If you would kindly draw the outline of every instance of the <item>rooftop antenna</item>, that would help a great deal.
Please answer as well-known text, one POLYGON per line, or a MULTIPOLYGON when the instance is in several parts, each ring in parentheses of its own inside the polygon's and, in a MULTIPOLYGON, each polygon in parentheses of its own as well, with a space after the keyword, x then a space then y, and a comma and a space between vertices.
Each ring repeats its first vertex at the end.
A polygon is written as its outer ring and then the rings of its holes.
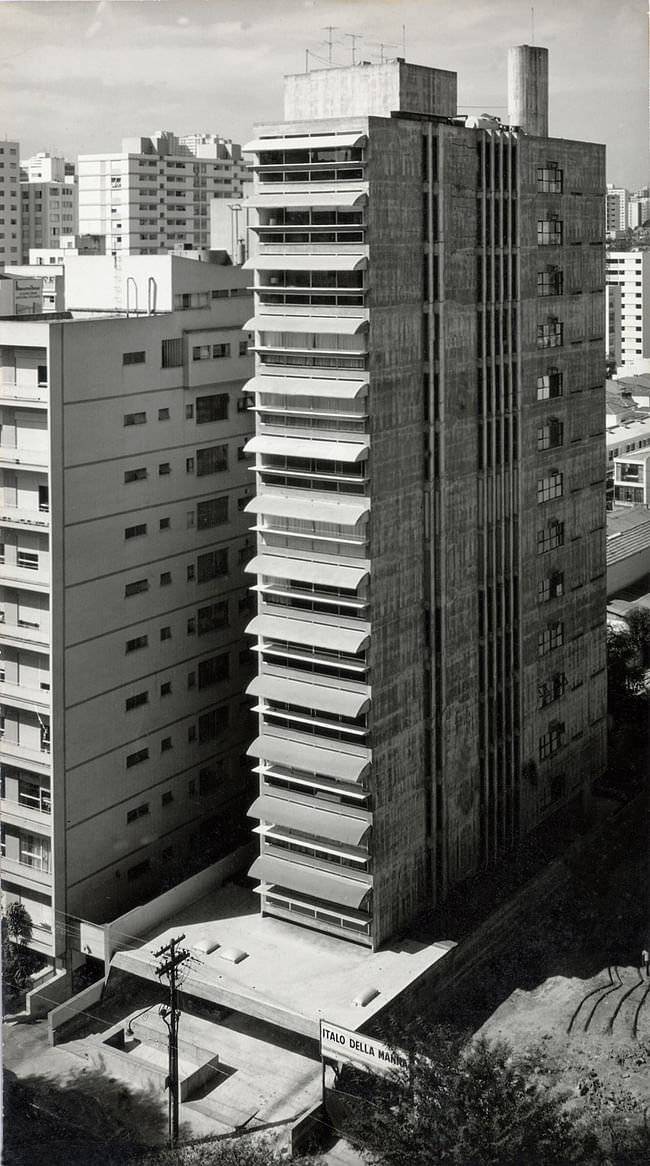
POLYGON ((396 48, 400 47, 397 44, 388 42, 383 43, 375 44, 375 47, 380 47, 380 60, 383 65, 384 62, 384 48, 396 48))
POLYGON ((355 65, 356 63, 356 58, 355 54, 356 46, 356 41, 362 39, 362 36, 359 34, 348 34, 344 34, 351 39, 351 44, 352 64, 355 65))
POLYGON ((531 43, 533 47, 535 43, 534 20, 534 7, 531 7, 531 43))
POLYGON ((404 23, 402 26, 402 50, 404 61, 406 58, 406 27, 404 23))
POLYGON ((333 31, 337 30, 337 26, 324 26, 324 30, 328 31, 329 35, 327 43, 328 45, 328 63, 331 67, 332 61, 332 50, 333 42, 332 35, 333 31))

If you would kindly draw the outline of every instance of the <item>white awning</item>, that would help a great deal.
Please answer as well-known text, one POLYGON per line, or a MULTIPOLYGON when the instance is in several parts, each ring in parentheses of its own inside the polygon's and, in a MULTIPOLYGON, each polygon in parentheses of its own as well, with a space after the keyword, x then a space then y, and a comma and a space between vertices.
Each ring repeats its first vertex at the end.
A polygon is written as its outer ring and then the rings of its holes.
POLYGON ((340 399, 356 399, 366 393, 369 387, 368 380, 347 380, 334 377, 329 378, 321 376, 315 377, 289 375, 283 376, 259 375, 250 379, 244 386, 244 392, 264 392, 300 396, 313 396, 340 399))
POLYGON ((270 639, 324 648, 354 655, 366 647, 370 638, 370 628, 366 622, 358 621, 354 628, 341 627, 340 625, 296 619, 290 617, 262 614, 253 618, 246 628, 246 633, 270 639))
POLYGON ((362 498, 357 501, 336 502, 329 499, 306 499, 292 495, 261 494, 252 499, 245 507, 246 512, 258 514, 315 521, 347 526, 355 526, 370 510, 370 498, 362 498))
POLYGON ((368 328, 368 319, 360 316, 343 316, 323 315, 316 313, 308 315, 293 315, 268 313, 254 316, 243 325, 243 330, 260 332, 277 331, 286 332, 317 333, 321 332, 346 335, 354 335, 368 328))
MULTIPOLYGON (((287 193, 284 185, 274 183, 256 191, 255 195, 244 200, 243 205, 254 209, 297 208, 307 208, 324 206, 345 208, 350 207, 360 207, 366 204, 369 195, 363 190, 311 190, 300 193, 287 193)), ((275 229, 283 229, 280 225, 275 229)))
POLYGON ((360 561, 360 565, 354 567, 333 562, 325 562, 309 558, 301 558, 285 556, 262 555, 255 556, 245 567, 245 571, 249 573, 276 578, 306 582, 354 590, 367 578, 370 572, 370 563, 366 560, 360 561))
POLYGON ((370 702, 369 690, 362 692, 355 692, 328 685, 310 683, 308 679, 298 680, 263 673, 255 677, 246 689, 247 694, 280 701, 300 707, 354 718, 360 715, 368 709, 370 702))
POLYGON ((265 254, 255 256, 246 261, 243 266, 245 270, 274 271, 353 271, 366 269, 368 260, 364 254, 346 252, 323 254, 306 253, 302 254, 288 253, 265 254))
POLYGON ((256 799, 248 811, 248 816, 279 826, 299 831, 304 834, 311 835, 352 846, 358 846, 370 827, 370 822, 366 819, 351 816, 307 804, 269 795, 262 795, 256 799))
POLYGON ((361 147, 367 144, 367 136, 364 131, 335 133, 329 135, 321 134, 310 136, 285 136, 254 139, 242 147, 243 152, 254 152, 297 149, 302 150, 310 148, 320 149, 334 147, 361 147))
POLYGON ((372 889, 369 884, 318 869, 299 862, 276 858, 266 854, 257 858, 248 872, 250 876, 271 884, 276 884, 287 889, 343 906, 358 909, 372 889))
POLYGON ((341 441, 328 441, 292 438, 276 435, 257 435, 246 444, 244 452, 314 459, 325 459, 339 462, 356 463, 362 460, 368 452, 370 441, 366 438, 359 442, 341 441))
POLYGON ((356 784, 360 783, 370 768, 371 756, 368 750, 358 754, 297 742, 291 739, 265 734, 255 739, 247 751, 247 755, 256 757, 274 765, 297 770, 302 773, 318 775, 356 784))

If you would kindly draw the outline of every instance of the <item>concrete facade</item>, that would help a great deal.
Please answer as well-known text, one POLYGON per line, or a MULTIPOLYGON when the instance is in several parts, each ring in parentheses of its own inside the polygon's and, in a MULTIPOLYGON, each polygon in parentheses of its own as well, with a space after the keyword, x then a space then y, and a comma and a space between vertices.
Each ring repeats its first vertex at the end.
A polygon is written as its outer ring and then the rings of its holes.
POLYGON ((22 235, 21 263, 30 262, 30 248, 51 248, 59 246, 61 237, 76 234, 78 218, 76 182, 73 165, 61 157, 52 157, 47 154, 40 154, 20 163, 20 183, 22 235))
POLYGON ((20 263, 22 255, 21 228, 21 203, 19 157, 20 149, 18 141, 0 141, 0 263, 20 263))
POLYGON ((3 584, 2 599, 3 892, 7 901, 22 900, 34 920, 34 947, 60 962, 71 959, 71 932, 79 918, 100 924, 239 846, 250 796, 244 750, 253 730, 242 694, 251 666, 242 633, 250 608, 243 568, 252 548, 244 506, 253 492, 243 447, 252 424, 240 391, 252 366, 240 330, 251 308, 242 269, 166 257, 172 294, 185 296, 182 309, 141 316, 65 314, 48 319, 0 321, 3 408, 2 469, 3 584))
POLYGON ((212 134, 177 136, 167 131, 160 131, 150 137, 123 139, 121 152, 80 156, 78 163, 79 185, 79 228, 82 233, 106 235, 106 253, 154 255, 177 248, 191 249, 208 247, 210 242, 210 201, 215 198, 236 198, 241 196, 246 170, 238 145, 212 134))
POLYGON ((287 80, 286 108, 296 121, 261 127, 253 143, 257 250, 247 265, 255 271, 255 395, 258 431, 247 449, 256 456, 258 553, 250 568, 257 576, 258 613, 249 630, 256 638, 261 669, 251 691, 257 698, 261 732, 251 751, 259 761, 260 796, 249 812, 260 821, 261 853, 252 868, 265 912, 377 947, 467 876, 492 863, 548 816, 588 803, 591 781, 605 762, 605 573, 603 147, 494 128, 466 128, 449 105, 455 85, 399 60, 382 65, 318 71, 287 80), (351 99, 352 115, 336 116, 351 99))

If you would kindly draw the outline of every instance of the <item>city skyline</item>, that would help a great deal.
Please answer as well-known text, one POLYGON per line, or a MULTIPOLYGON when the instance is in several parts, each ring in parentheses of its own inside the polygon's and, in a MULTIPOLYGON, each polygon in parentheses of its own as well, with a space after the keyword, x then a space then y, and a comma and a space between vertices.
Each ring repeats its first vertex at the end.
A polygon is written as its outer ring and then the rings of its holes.
POLYGON ((648 131, 647 10, 645 0, 634 0, 615 6, 605 0, 538 0, 533 9, 514 0, 402 0, 191 0, 71 0, 4 0, 0 13, 3 42, 5 134, 20 141, 23 157, 42 149, 72 157, 100 149, 118 149, 122 136, 168 127, 176 132, 213 131, 245 144, 257 122, 282 118, 282 75, 327 66, 329 55, 335 65, 404 54, 411 62, 459 71, 459 111, 473 113, 485 110, 506 118, 506 47, 525 42, 547 46, 550 56, 550 132, 553 136, 606 143, 608 181, 632 188, 648 184, 648 131))

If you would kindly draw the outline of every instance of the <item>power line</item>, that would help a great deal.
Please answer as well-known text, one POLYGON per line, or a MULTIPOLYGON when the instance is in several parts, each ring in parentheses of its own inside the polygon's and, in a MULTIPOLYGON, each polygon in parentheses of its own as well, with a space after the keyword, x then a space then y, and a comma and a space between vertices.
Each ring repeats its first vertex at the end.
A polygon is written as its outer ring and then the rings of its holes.
POLYGON ((184 965, 190 956, 190 952, 178 946, 186 936, 183 934, 177 938, 173 938, 164 946, 153 953, 155 958, 169 957, 155 970, 158 977, 169 977, 170 1002, 168 1010, 161 1008, 160 1013, 169 1030, 169 1074, 168 1078, 169 1098, 169 1138, 170 1148, 174 1148, 178 1141, 179 1133, 179 1091, 178 1068, 178 1024, 180 1016, 178 1005, 178 968, 184 965))

